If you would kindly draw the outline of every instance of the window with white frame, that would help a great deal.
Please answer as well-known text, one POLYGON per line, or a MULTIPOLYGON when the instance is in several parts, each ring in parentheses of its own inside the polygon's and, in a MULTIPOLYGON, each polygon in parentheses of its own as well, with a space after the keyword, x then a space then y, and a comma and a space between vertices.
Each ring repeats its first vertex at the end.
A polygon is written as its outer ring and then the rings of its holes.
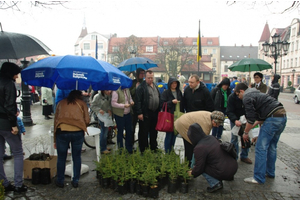
POLYGON ((203 51, 204 54, 207 54, 208 52, 207 48, 206 50, 205 48, 203 51))
POLYGON ((297 78, 297 84, 300 85, 300 75, 298 75, 297 78))
POLYGON ((224 68, 224 72, 228 72, 228 65, 225 65, 224 68))
POLYGON ((290 67, 293 68, 293 59, 291 59, 291 63, 290 67))
POLYGON ((204 74, 204 81, 210 81, 210 74, 204 74))
POLYGON ((91 40, 96 40, 96 35, 91 35, 91 40))
POLYGON ((217 50, 215 49, 213 49, 212 53, 215 54, 217 53, 217 50))
POLYGON ((212 41, 208 41, 208 45, 212 45, 212 41))
POLYGON ((84 50, 90 50, 90 43, 84 43, 84 50))
POLYGON ((292 42, 291 45, 292 48, 291 51, 294 51, 294 42, 292 42))
POLYGON ((287 68, 289 68, 289 60, 287 58, 287 68))
POLYGON ((164 45, 168 45, 168 41, 164 41, 163 43, 164 45))
POLYGON ((193 41, 193 45, 197 45, 197 41, 193 41))
POLYGON ((146 46, 146 52, 153 52, 153 46, 146 46))
POLYGON ((285 63, 285 59, 283 62, 283 68, 286 68, 285 63))
POLYGON ((98 49, 101 50, 103 49, 103 43, 98 43, 98 49))
POLYGON ((118 52, 119 51, 119 47, 117 46, 113 46, 112 48, 112 52, 118 52))
POLYGON ((296 42, 296 48, 295 46, 296 50, 295 48, 296 52, 298 49, 298 39, 296 42))
POLYGON ((297 61, 298 61, 296 57, 295 59, 295 63, 294 67, 297 67, 298 65, 297 61))

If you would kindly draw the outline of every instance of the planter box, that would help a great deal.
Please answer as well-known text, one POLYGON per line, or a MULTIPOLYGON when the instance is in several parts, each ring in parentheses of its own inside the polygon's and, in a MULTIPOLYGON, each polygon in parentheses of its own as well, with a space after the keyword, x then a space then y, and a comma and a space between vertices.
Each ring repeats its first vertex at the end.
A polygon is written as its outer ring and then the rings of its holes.
POLYGON ((24 179, 31 179, 32 177, 32 169, 35 168, 42 168, 40 169, 46 168, 50 168, 50 174, 52 179, 56 175, 57 167, 56 169, 57 161, 57 156, 51 156, 50 160, 43 161, 29 160, 29 158, 28 158, 24 160, 24 164, 23 173, 24 179))

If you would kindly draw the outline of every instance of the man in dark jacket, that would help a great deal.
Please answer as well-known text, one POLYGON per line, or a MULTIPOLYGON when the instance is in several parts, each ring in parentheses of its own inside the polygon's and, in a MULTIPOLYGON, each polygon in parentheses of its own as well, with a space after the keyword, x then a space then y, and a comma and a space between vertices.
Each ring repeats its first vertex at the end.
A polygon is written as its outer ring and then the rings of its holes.
POLYGON ((278 81, 281 77, 280 75, 276 74, 275 73, 272 77, 272 85, 269 87, 268 94, 269 95, 272 97, 274 97, 277 101, 278 99, 278 98, 280 91, 280 86, 278 82, 278 81))
MULTIPOLYGON (((242 100, 238 98, 238 96, 234 93, 233 93, 229 96, 227 104, 227 108, 226 112, 231 124, 231 130, 234 126, 241 127, 242 125, 240 118, 241 116, 245 115, 245 109, 242 100)), ((242 148, 241 150, 240 159, 241 161, 246 163, 248 164, 252 164, 252 162, 248 157, 249 148, 242 148)), ((231 133, 231 144, 232 142, 235 146, 237 153, 238 156, 239 154, 239 138, 238 136, 231 133)))
POLYGON ((248 88, 245 84, 241 83, 236 86, 235 92, 238 97, 243 100, 243 103, 245 107, 247 123, 244 132, 243 137, 244 141, 249 141, 248 133, 250 129, 254 127, 258 124, 262 124, 256 144, 255 149, 255 156, 254 177, 244 179, 245 182, 252 183, 261 184, 265 182, 266 176, 271 178, 275 178, 275 164, 277 156, 277 144, 279 140, 280 136, 284 129, 287 121, 286 112, 282 104, 272 97, 271 97, 266 94, 262 93, 254 88, 248 88))
POLYGON ((14 191, 15 193, 26 192, 27 188, 23 183, 23 154, 22 143, 20 137, 18 133, 17 120, 17 113, 16 94, 15 81, 18 77, 21 70, 15 63, 6 62, 2 64, 0 72, 0 162, 1 160, 0 169, 0 180, 4 180, 3 185, 5 189, 5 192, 10 191, 14 191), (12 152, 14 156, 14 186, 9 182, 5 174, 2 159, 4 154, 4 150, 5 140, 9 144, 12 152))
POLYGON ((211 187, 207 187, 207 192, 213 192, 223 188, 222 180, 232 180, 238 168, 238 165, 235 159, 231 157, 228 153, 221 149, 220 142, 214 137, 210 135, 206 135, 203 131, 200 125, 194 122, 189 128, 188 132, 188 136, 194 146, 194 152, 195 164, 192 169, 191 173, 195 178, 202 174, 206 179, 210 186, 211 187))
MULTIPOLYGON (((226 112, 228 97, 231 93, 230 85, 230 81, 228 78, 224 78, 217 86, 218 87, 213 88, 211 92, 211 96, 214 104, 214 109, 218 111, 221 111, 225 116, 226 114, 226 112)), ((217 139, 221 139, 221 138, 223 131, 223 127, 222 125, 218 127, 213 127, 212 131, 212 135, 216 137, 217 139)))
MULTIPOLYGON (((136 71, 136 79, 133 80, 131 88, 129 89, 130 91, 131 96, 133 100, 135 100, 136 92, 137 87, 141 84, 145 76, 145 70, 140 68, 139 67, 136 71)), ((132 108, 132 135, 133 135, 132 139, 134 144, 135 138, 135 133, 136 125, 138 121, 138 117, 136 111, 136 106, 135 104, 132 108)))
POLYGON ((158 111, 159 113, 160 94, 157 86, 153 83, 154 73, 150 70, 146 70, 146 77, 144 81, 137 87, 135 96, 136 114, 138 115, 139 123, 139 132, 138 134, 140 151, 143 152, 148 146, 148 134, 150 134, 150 146, 151 150, 157 150, 157 132, 155 129, 157 123, 158 111))
POLYGON ((189 87, 188 87, 184 90, 184 94, 183 98, 184 108, 186 112, 199 111, 207 111, 211 112, 214 111, 214 107, 212 99, 209 91, 205 85, 204 83, 200 82, 199 77, 198 75, 194 74, 189 78, 189 87))
MULTIPOLYGON (((181 99, 182 101, 182 93, 180 89, 180 82, 176 79, 173 77, 171 77, 168 82, 168 89, 163 92, 161 96, 160 103, 160 104, 162 107, 165 102, 167 105, 167 107, 170 112, 170 113, 174 114, 175 109, 177 104, 179 104, 180 111, 183 112, 183 105, 181 99)), ((165 151, 166 153, 170 153, 172 149, 173 149, 175 144, 176 136, 174 133, 174 131, 170 132, 166 132, 166 134, 164 144, 165 151)))

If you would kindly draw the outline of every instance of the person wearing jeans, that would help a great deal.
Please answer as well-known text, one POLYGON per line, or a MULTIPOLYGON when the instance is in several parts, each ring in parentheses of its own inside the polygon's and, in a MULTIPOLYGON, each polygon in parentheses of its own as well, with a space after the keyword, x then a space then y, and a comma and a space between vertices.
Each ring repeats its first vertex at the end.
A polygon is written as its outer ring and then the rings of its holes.
POLYGON ((84 139, 84 131, 61 131, 59 128, 56 133, 56 145, 58 157, 57 164, 57 182, 59 183, 63 183, 64 181, 65 167, 69 143, 71 143, 71 150, 73 165, 73 174, 72 183, 73 185, 77 183, 78 184, 81 168, 81 152, 82 146, 84 139))
POLYGON ((0 169, 0 180, 4 180, 3 184, 5 192, 12 191, 16 193, 26 192, 28 187, 23 184, 23 150, 22 148, 21 135, 17 133, 19 132, 17 124, 17 106, 16 102, 17 94, 15 85, 15 81, 18 77, 18 75, 21 71, 20 67, 13 63, 8 62, 4 62, 1 67, 0 72, 0 162, 1 160, 0 169), (3 163, 3 159, 5 152, 5 140, 10 146, 10 148, 14 156, 14 185, 12 185, 6 176, 4 169, 3 163))
POLYGON ((243 100, 243 105, 245 106, 246 116, 247 121, 243 136, 244 142, 249 140, 248 132, 254 127, 258 124, 261 124, 259 135, 256 143, 255 150, 255 155, 254 176, 249 178, 245 178, 244 181, 248 183, 261 184, 265 182, 266 177, 273 178, 275 177, 275 164, 277 156, 277 144, 279 140, 280 136, 284 129, 286 125, 287 120, 286 115, 286 111, 281 103, 276 100, 276 99, 253 88, 249 88, 245 84, 241 83, 235 87, 235 92, 238 97, 243 100))
MULTIPOLYGON (((90 108, 98 115, 103 115, 107 112, 109 116, 112 116, 111 107, 111 91, 109 90, 102 90, 102 91, 95 95, 93 98, 90 108)), ((110 149, 107 146, 107 141, 108 127, 105 127, 105 125, 98 117, 99 123, 101 127, 100 138, 100 150, 102 154, 108 154, 110 153, 110 149)))
POLYGON ((77 188, 79 180, 81 168, 81 151, 85 132, 87 132, 87 127, 90 121, 88 109, 86 104, 83 100, 82 94, 80 90, 74 90, 69 93, 68 97, 60 101, 57 105, 54 121, 54 148, 57 149, 58 158, 57 159, 57 178, 55 181, 56 186, 63 188, 64 187, 64 183, 65 167, 69 144, 71 144, 71 149, 73 165, 73 175, 71 183, 74 188, 77 188))

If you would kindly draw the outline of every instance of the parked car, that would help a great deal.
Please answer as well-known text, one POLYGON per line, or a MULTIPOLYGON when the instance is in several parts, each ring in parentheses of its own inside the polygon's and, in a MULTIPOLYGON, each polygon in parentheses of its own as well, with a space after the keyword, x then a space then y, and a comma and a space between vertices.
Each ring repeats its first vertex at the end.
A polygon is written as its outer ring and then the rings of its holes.
POLYGON ((295 104, 298 104, 300 101, 300 86, 298 86, 295 91, 294 94, 294 98, 293 96, 295 104))

